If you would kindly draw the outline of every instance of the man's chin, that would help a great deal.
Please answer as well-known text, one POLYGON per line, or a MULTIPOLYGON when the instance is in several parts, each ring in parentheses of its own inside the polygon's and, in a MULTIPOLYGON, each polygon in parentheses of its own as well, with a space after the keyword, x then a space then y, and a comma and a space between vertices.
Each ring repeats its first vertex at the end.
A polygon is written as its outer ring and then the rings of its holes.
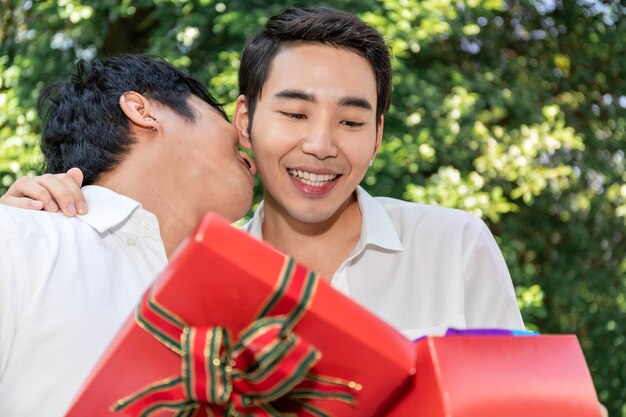
POLYGON ((291 220, 295 222, 300 224, 309 226, 322 225, 332 220, 336 211, 330 210, 317 210, 304 209, 300 210, 293 210, 290 214, 291 220))

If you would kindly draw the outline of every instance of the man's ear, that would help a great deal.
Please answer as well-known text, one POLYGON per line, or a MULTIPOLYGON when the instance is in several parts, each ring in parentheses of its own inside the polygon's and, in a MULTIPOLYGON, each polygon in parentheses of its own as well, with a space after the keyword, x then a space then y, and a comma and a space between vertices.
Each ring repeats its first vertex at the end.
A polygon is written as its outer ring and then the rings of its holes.
POLYGON ((154 115, 152 106, 149 100, 141 94, 133 91, 127 91, 120 96, 119 103, 122 110, 131 123, 140 129, 144 129, 155 132, 159 130, 159 124, 154 115))
POLYGON ((237 99, 233 116, 233 124, 238 132, 239 138, 239 145, 246 149, 252 149, 252 145, 249 131, 248 127, 249 123, 249 116, 248 107, 246 103, 246 99, 244 95, 240 95, 237 99))
POLYGON ((379 119, 377 125, 376 137, 376 141, 374 151, 372 156, 372 160, 375 158, 380 148, 382 142, 382 138, 384 125, 384 117, 382 114, 379 119))

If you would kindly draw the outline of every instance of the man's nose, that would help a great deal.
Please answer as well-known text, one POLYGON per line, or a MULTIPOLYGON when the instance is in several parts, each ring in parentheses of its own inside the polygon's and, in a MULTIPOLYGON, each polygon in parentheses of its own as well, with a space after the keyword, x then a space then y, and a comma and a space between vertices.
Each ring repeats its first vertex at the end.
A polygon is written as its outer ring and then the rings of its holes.
POLYGON ((333 127, 330 123, 317 123, 308 133, 304 139, 302 145, 302 152, 313 155, 319 159, 324 159, 337 156, 337 150, 335 134, 333 127))

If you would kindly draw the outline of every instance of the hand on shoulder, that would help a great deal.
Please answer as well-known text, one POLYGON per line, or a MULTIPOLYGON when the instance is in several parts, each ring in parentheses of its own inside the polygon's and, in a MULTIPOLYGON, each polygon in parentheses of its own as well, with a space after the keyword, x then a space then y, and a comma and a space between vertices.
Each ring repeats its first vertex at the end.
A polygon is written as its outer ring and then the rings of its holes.
POLYGON ((20 177, 14 182, 4 195, 0 196, 0 204, 32 210, 43 210, 54 212, 61 210, 65 216, 71 217, 81 214, 86 214, 88 209, 85 198, 80 188, 83 181, 83 172, 78 168, 71 168, 67 173, 57 174, 46 174, 34 177, 20 177))

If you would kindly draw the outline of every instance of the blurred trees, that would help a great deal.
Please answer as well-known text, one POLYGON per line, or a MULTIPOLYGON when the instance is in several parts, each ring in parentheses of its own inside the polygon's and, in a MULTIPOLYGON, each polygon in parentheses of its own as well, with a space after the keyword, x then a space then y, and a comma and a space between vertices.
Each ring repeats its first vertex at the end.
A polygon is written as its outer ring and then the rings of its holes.
MULTIPOLYGON (((354 12, 379 29, 389 41, 395 57, 394 96, 386 122, 384 146, 363 183, 372 193, 465 209, 485 218, 498 238, 513 276, 523 314, 528 325, 546 333, 577 333, 586 354, 600 399, 614 416, 626 416, 626 234, 626 104, 625 69, 626 9, 619 0, 337 0, 320 3, 354 12)), ((40 124, 33 106, 40 86, 68 75, 77 58, 91 59, 115 53, 140 51, 163 56, 207 84, 222 100, 231 104, 237 96, 237 69, 244 40, 273 14, 288 6, 307 4, 301 1, 129 0, 78 1, 74 0, 0 0, 0 193, 19 175, 37 173, 41 166, 37 142, 40 124)))

